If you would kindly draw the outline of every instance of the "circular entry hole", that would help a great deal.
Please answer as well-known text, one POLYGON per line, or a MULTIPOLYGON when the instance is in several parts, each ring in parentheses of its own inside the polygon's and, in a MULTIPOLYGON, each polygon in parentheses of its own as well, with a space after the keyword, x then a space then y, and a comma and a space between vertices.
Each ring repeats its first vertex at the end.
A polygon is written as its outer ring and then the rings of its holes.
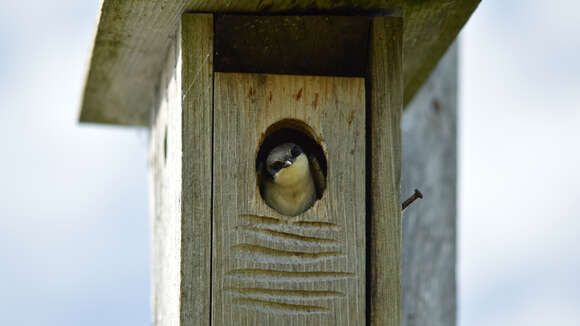
POLYGON ((304 212, 313 206, 316 200, 321 199, 326 188, 327 164, 326 156, 318 138, 311 127, 301 121, 292 119, 285 119, 275 123, 268 128, 263 135, 256 159, 257 181, 262 199, 271 207, 283 215, 290 216, 296 216, 304 212))

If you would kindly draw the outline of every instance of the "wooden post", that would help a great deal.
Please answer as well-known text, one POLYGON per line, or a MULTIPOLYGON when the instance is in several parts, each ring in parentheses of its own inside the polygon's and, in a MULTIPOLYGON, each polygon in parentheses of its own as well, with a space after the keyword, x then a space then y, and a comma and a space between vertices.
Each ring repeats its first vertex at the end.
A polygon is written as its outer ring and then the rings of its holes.
POLYGON ((409 326, 419 325, 452 326, 456 324, 456 223, 457 111, 457 65, 458 47, 456 42, 450 48, 419 92, 405 110, 402 119, 402 164, 402 196, 409 196, 417 187, 424 193, 424 198, 405 210, 403 216, 403 271, 402 282, 403 286, 402 325, 409 326))

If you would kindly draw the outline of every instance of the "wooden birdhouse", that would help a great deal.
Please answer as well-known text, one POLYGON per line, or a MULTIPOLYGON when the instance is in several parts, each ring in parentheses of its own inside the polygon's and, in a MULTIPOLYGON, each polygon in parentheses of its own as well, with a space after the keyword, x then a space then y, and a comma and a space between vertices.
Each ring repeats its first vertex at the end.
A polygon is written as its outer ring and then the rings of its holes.
POLYGON ((407 1, 289 1, 228 2, 224 1, 126 2, 104 0, 81 112, 80 121, 150 127, 150 173, 153 240, 153 320, 155 325, 397 325, 401 324, 401 120, 403 107, 422 84, 476 6, 478 1, 407 1), (298 144, 307 166, 315 173, 315 196, 306 206, 293 213, 272 203, 266 186, 283 167, 268 170, 267 154, 284 143, 298 144))

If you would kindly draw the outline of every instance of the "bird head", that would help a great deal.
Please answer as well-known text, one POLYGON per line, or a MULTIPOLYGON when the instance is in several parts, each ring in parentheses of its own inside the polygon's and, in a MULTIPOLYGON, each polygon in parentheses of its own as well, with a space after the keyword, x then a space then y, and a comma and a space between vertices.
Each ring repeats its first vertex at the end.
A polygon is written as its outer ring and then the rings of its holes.
POLYGON ((266 170, 275 182, 281 184, 286 184, 294 182, 297 178, 301 178, 300 174, 308 172, 308 160, 301 147, 293 143, 283 143, 273 148, 268 155, 266 159, 266 170))

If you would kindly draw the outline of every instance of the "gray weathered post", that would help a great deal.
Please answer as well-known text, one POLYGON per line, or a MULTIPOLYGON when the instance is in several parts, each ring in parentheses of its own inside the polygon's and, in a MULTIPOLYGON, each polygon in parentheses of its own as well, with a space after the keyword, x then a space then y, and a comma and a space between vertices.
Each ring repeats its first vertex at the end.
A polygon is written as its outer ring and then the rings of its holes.
POLYGON ((457 154, 456 150, 457 136, 457 60, 458 46, 454 43, 449 49, 425 83, 405 109, 402 119, 402 162, 403 166, 402 181, 402 194, 407 197, 417 187, 425 194, 425 198, 403 212, 402 283, 402 302, 403 326, 428 325, 438 326, 455 325, 456 317, 456 178, 457 154))
POLYGON ((435 319, 439 325, 452 325, 455 319, 454 260, 455 176, 455 78, 427 83, 436 90, 422 90, 403 116, 403 105, 410 101, 479 1, 448 1, 444 7, 435 1, 417 2, 407 0, 330 4, 325 1, 270 2, 178 1, 123 2, 104 0, 81 112, 81 121, 146 126, 151 129, 150 156, 151 213, 153 233, 153 321, 155 325, 379 325, 422 324, 435 319), (290 138, 302 139, 320 153, 326 178, 326 189, 312 207, 296 217, 286 217, 264 203, 258 185, 260 176, 256 168, 263 148, 290 138), (442 201, 429 200, 408 209, 401 229, 401 172, 406 196, 412 186, 442 201), (446 231, 441 237, 424 238, 425 227, 446 231), (424 119, 436 119, 452 127, 445 130, 429 125, 424 119), (445 171, 427 170, 424 159, 446 167, 445 171), (433 264, 440 257, 444 266, 425 265, 432 278, 425 276, 421 264, 433 264), (431 251, 420 243, 432 241, 443 249, 431 251), (426 135, 433 144, 428 150, 420 145, 426 135), (426 100, 435 112, 423 112, 426 100), (442 190, 433 186, 441 180, 447 186, 442 190), (413 126, 428 124, 423 131, 413 126), (443 95, 431 100, 440 89, 443 95), (424 293, 434 298, 425 302, 424 293))

